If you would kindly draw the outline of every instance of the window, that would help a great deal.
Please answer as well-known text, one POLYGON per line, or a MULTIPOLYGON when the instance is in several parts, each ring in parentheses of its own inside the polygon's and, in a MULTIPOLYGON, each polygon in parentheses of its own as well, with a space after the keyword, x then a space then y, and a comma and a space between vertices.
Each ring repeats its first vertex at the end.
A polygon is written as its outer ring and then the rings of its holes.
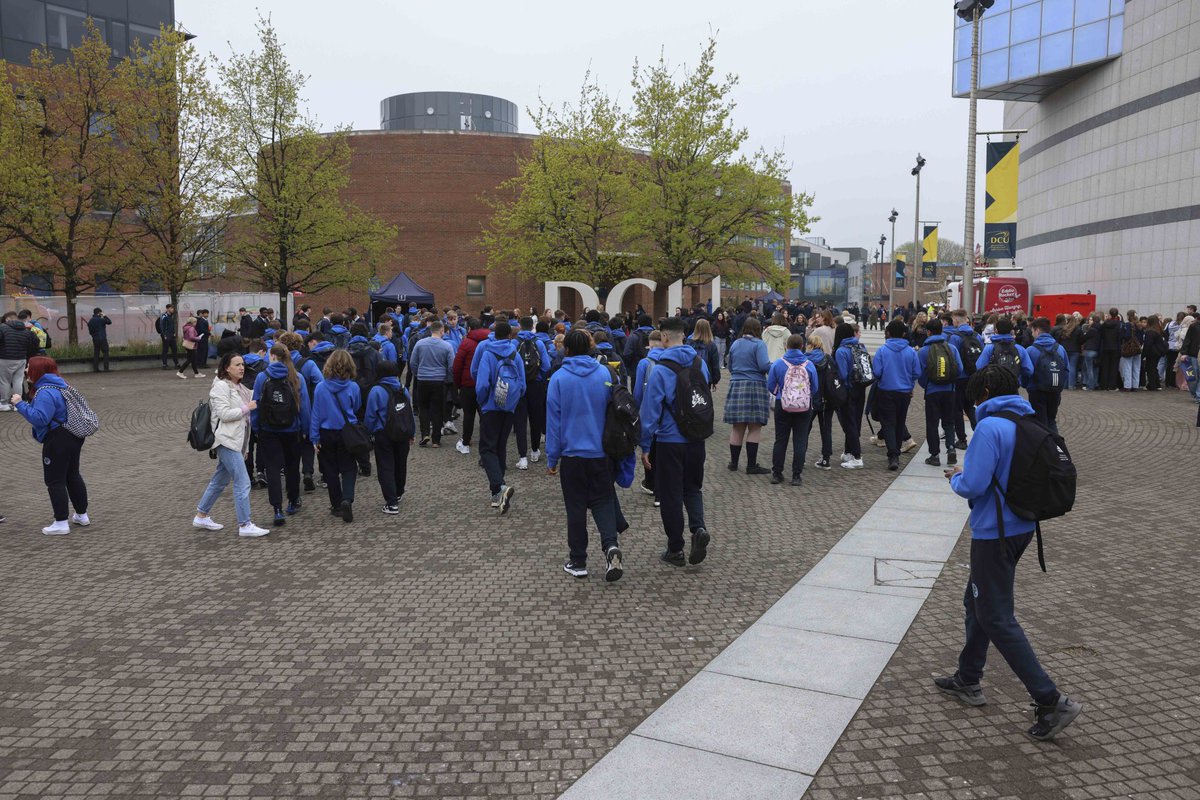
POLYGON ((486 281, 484 276, 468 276, 466 292, 467 296, 483 296, 486 291, 486 281))
POLYGON ((1041 41, 1040 69, 1043 74, 1070 67, 1071 56, 1072 32, 1068 31, 1045 37, 1041 41))
POLYGON ((963 95, 969 94, 971 87, 971 61, 969 59, 956 62, 954 69, 954 94, 963 95))
POLYGON ((159 32, 159 28, 152 28, 131 23, 129 26, 129 35, 130 45, 134 41, 138 41, 143 48, 149 49, 152 43, 158 36, 159 32))
POLYGON ((86 27, 85 23, 87 16, 85 12, 51 5, 46 5, 46 25, 48 37, 48 44, 53 47, 68 49, 81 43, 86 32, 86 27))
POLYGON ((31 43, 44 45, 46 41, 46 16, 40 3, 33 0, 3 0, 0 4, 0 23, 3 27, 5 37, 31 43))
POLYGON ((956 29, 955 34, 955 38, 954 55, 955 59, 971 58, 973 28, 968 26, 956 29))
POLYGON ((1124 15, 1110 18, 1108 56, 1115 56, 1120 55, 1122 49, 1123 39, 1124 15))
POLYGON ((1038 71, 1039 42, 1031 41, 1011 47, 1010 58, 1009 79, 1013 81, 1034 76, 1038 71))
POLYGON ((126 0, 89 0, 88 5, 88 10, 91 16, 125 20, 128 16, 126 0))
POLYGON ((1000 14, 998 15, 985 17, 982 24, 981 39, 981 52, 988 52, 1008 45, 1009 39, 1009 30, 1010 14, 1000 14))
POLYGON ((1071 29, 1073 21, 1073 0, 1044 0, 1043 4, 1042 25, 1043 35, 1071 29))
POLYGON ((40 272, 29 270, 22 270, 21 278, 16 283, 36 295, 47 295, 53 293, 53 273, 49 272, 40 272))
POLYGON ((1008 80, 1008 66, 1009 54, 1007 48, 983 55, 980 64, 980 86, 985 87, 998 85, 1008 80))
POLYGON ((1013 12, 1012 19, 1011 40, 1015 43, 1027 41, 1034 39, 1040 34, 1041 14, 1041 8, 1039 4, 1018 9, 1013 12))
POLYGON ((1125 0, 1111 0, 1110 7, 1110 14, 1115 15, 1124 14, 1125 0))
POLYGON ((1074 41, 1073 64, 1080 64, 1105 58, 1108 50, 1108 23, 1105 19, 1101 21, 1083 26, 1075 30, 1074 41))
POLYGON ((131 23, 135 23, 149 27, 154 30, 156 35, 160 24, 168 24, 172 22, 171 0, 128 0, 128 17, 131 23))
POLYGON ((108 27, 108 35, 106 39, 112 51, 113 56, 117 58, 123 58, 127 53, 127 45, 126 28, 124 24, 119 22, 109 22, 108 27))
POLYGON ((1076 0, 1075 21, 1075 25, 1078 26, 1104 19, 1109 15, 1109 5, 1108 0, 1076 0))

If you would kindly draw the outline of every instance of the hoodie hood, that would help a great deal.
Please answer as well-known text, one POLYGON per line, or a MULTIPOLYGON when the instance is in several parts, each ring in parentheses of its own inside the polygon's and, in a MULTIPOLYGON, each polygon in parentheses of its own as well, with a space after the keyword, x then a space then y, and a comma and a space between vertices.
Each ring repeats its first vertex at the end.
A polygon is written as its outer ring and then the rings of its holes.
POLYGON ((378 380, 378 384, 384 385, 397 390, 401 388, 400 382, 398 377, 390 376, 389 377, 385 377, 378 380))
POLYGON ((489 331, 485 328, 478 328, 468 332, 467 338, 476 342, 480 342, 489 338, 489 331))
POLYGON ((368 341, 366 337, 360 335, 356 335, 349 340, 348 344, 360 343, 361 344, 368 344, 368 341))
POLYGON ((814 350, 806 354, 808 360, 812 362, 815 366, 819 366, 827 360, 827 357, 823 351, 818 350, 814 350))
POLYGON ((991 337, 991 342, 1002 342, 1006 341, 1011 342, 1015 341, 1015 338, 1013 334, 993 334, 991 337))
POLYGON ((564 359, 562 363, 562 368, 576 376, 585 377, 589 376, 601 368, 601 363, 589 355, 583 355, 581 356, 571 356, 564 359))
POLYGON ((843 339, 838 348, 845 346, 849 346, 859 344, 859 339, 856 337, 850 337, 843 339))
POLYGON ((1059 344, 1050 333, 1043 333, 1038 335, 1034 341, 1034 344, 1045 347, 1049 347, 1059 344))
POLYGON ((344 334, 349 332, 347 328, 341 325, 332 325, 331 332, 335 334, 344 334))
POLYGON ((328 386, 331 391, 335 394, 340 394, 347 390, 351 385, 356 385, 353 380, 345 379, 326 378, 322 385, 328 386))
POLYGON ((653 346, 647 352, 647 359, 658 361, 665 349, 660 346, 653 346))
POLYGON ((491 343, 488 348, 489 352, 493 353, 497 358, 502 359, 506 358, 516 353, 517 347, 516 341, 511 339, 500 341, 495 340, 491 335, 491 343))
POLYGON ((773 325, 768 327, 763 331, 762 335, 763 341, 770 340, 772 341, 780 339, 785 339, 792 334, 790 329, 784 326, 779 326, 773 325))
POLYGON ((908 341, 902 338, 890 338, 885 341, 884 346, 889 349, 898 352, 912 348, 908 341))
POLYGON ((663 349, 659 360, 669 360, 683 366, 690 366, 697 356, 695 349, 688 345, 682 345, 680 346, 667 348, 663 349))
POLYGON ((534 331, 519 330, 517 336, 518 339, 524 341, 536 339, 536 335, 534 331))
POLYGON ((613 352, 614 348, 611 342, 602 342, 596 345, 596 349, 601 352, 609 353, 613 352))
POLYGON ((808 356, 803 351, 796 349, 789 349, 783 354, 782 358, 788 363, 793 365, 802 364, 806 361, 810 360, 808 356))
POLYGON ((244 362, 247 365, 253 365, 265 361, 266 359, 254 353, 249 353, 242 357, 244 362))
POLYGON ((323 341, 311 348, 310 352, 316 353, 321 352, 331 351, 336 348, 332 342, 323 341))
POLYGON ((991 398, 976 407, 977 418, 981 420, 1000 412, 1010 412, 1020 416, 1025 416, 1035 413, 1032 407, 1026 399, 1018 395, 1004 395, 995 398, 991 398))
POLYGON ((930 345, 939 342, 946 341, 946 336, 943 334, 936 335, 931 335, 927 337, 924 341, 924 345, 930 345))
POLYGON ((50 386, 62 389, 68 385, 60 376, 52 374, 46 374, 36 382, 35 388, 41 388, 45 386, 50 386))
POLYGON ((265 371, 270 378, 285 378, 288 374, 287 366, 281 362, 270 362, 265 371))

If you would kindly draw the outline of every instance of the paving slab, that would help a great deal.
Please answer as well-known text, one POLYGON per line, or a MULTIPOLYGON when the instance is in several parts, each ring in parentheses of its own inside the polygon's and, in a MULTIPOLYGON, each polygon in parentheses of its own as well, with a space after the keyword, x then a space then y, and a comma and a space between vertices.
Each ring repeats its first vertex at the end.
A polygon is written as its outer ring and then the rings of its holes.
MULTIPOLYGON (((876 557, 866 555, 854 555, 830 552, 804 576, 804 585, 809 586, 819 586, 865 592, 924 598, 933 584, 932 578, 924 578, 919 584, 910 574, 908 582, 898 582, 904 576, 888 571, 887 582, 880 582, 876 557)), ((941 564, 934 565, 940 570, 941 564)))
POLYGON ((895 643, 900 641, 922 604, 922 598, 811 586, 801 583, 792 589, 763 615, 761 621, 769 624, 843 636, 895 643))
POLYGON ((899 530, 879 530, 857 526, 831 549, 831 553, 872 556, 880 558, 943 562, 954 548, 957 538, 944 535, 935 535, 899 530))
POLYGON ((962 532, 967 516, 967 508, 964 500, 960 511, 946 510, 904 510, 892 508, 873 507, 859 519, 857 526, 870 529, 905 531, 957 537, 962 532))
MULTIPOLYGON (((923 513, 931 511, 938 512, 961 513, 966 507, 966 502, 949 490, 948 484, 943 477, 940 486, 918 486, 914 487, 907 483, 900 486, 894 485, 874 503, 873 509, 884 509, 913 510, 923 513)), ((929 479, 914 479, 923 483, 929 483, 929 479)))

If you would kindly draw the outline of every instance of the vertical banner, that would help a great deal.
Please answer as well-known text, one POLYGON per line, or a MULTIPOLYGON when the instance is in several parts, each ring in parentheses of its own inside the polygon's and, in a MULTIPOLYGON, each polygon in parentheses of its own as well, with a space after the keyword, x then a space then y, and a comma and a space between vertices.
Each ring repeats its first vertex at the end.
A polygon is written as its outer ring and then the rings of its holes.
POLYGON ((936 267, 938 260, 938 226, 925 226, 923 230, 923 247, 924 253, 922 261, 922 280, 936 280, 936 267))
POLYGON ((987 149, 986 197, 984 237, 984 258, 989 259, 1015 259, 1019 164, 1019 142, 988 142, 987 149))
POLYGON ((897 253, 895 267, 895 288, 905 288, 905 283, 906 255, 902 253, 897 253))

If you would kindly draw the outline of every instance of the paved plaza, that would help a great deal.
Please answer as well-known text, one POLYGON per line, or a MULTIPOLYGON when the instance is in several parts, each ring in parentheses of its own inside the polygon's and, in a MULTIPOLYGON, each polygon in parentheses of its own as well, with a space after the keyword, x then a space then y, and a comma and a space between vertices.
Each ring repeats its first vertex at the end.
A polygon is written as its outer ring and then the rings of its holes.
MULTIPOLYGON (((632 491, 620 497, 633 528, 623 537, 627 575, 615 585, 563 575, 565 517, 556 481, 539 466, 509 476, 518 493, 509 516, 495 517, 474 455, 414 448, 401 517, 384 517, 375 478, 362 479, 352 526, 329 516, 323 493, 306 494, 303 512, 260 541, 192 530, 189 519, 214 463, 184 444, 188 415, 211 383, 153 371, 72 378, 99 412, 104 429, 83 448, 94 525, 57 539, 37 533, 50 517, 36 446, 19 415, 0 415, 6 477, 0 497, 0 605, 0 800, 51 797, 558 797, 716 658, 833 549, 893 483, 880 450, 868 448, 868 470, 824 473, 808 466, 801 490, 726 471, 726 427, 710 441, 705 495, 713 545, 704 565, 678 570, 657 562, 664 539, 650 498, 632 491)), ((929 678, 952 667, 960 644, 967 536, 962 536, 907 634, 813 778, 807 796, 815 798, 1200 798, 1200 694, 1197 690, 1195 456, 1200 440, 1193 405, 1175 393, 1070 393, 1061 424, 1082 476, 1075 512, 1046 526, 1049 575, 1039 574, 1032 553, 1020 570, 1017 612, 1053 677, 1087 704, 1083 717, 1053 744, 1027 740, 1027 699, 997 655, 986 680, 991 705, 970 710, 932 691, 929 678)), ((269 519, 265 490, 251 496, 260 524, 269 519)), ((915 435, 924 428, 919 396, 908 419, 915 435)), ((234 522, 227 496, 213 511, 219 522, 234 522)))

